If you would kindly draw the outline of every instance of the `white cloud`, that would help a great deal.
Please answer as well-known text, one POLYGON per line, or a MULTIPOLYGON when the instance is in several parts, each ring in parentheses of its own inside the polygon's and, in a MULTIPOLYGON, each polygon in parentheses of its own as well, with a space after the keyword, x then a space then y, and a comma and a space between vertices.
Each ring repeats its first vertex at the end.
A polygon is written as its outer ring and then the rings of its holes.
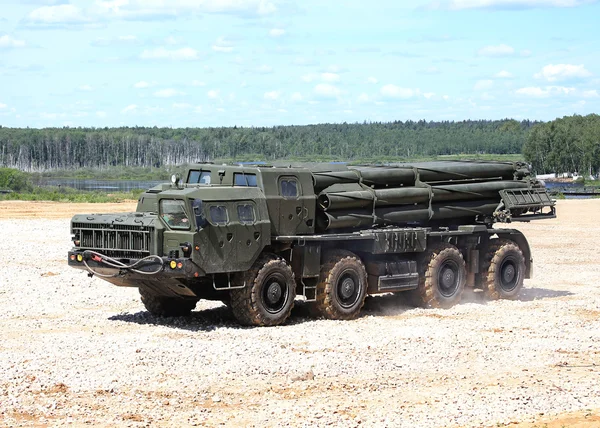
POLYGON ((177 49, 170 50, 163 47, 152 49, 147 49, 142 52, 140 56, 141 59, 149 59, 159 60, 163 59, 170 60, 196 60, 200 58, 198 52, 194 49, 189 47, 177 49))
POLYGON ((479 91, 488 89, 492 88, 494 83, 493 80, 479 80, 475 83, 474 88, 474 90, 479 91))
POLYGON ((273 68, 270 66, 266 65, 262 65, 253 70, 257 73, 262 74, 268 74, 273 73, 273 68))
POLYGON ((136 82, 133 86, 135 88, 141 89, 142 88, 147 88, 151 86, 152 86, 152 84, 148 82, 144 81, 138 81, 140 82, 136 82))
POLYGON ((584 78, 592 75, 584 66, 583 64, 578 65, 566 64, 550 64, 543 67, 540 73, 537 73, 533 76, 538 79, 543 79, 551 82, 577 78, 584 78))
POLYGON ((186 103, 173 103, 172 106, 175 109, 190 109, 194 107, 192 104, 186 103))
POLYGON ((115 45, 136 44, 140 42, 136 36, 132 35, 124 35, 114 38, 98 38, 91 42, 91 45, 97 47, 115 45))
POLYGON ((197 87, 202 87, 206 85, 205 82, 197 80, 193 80, 191 83, 192 86, 197 87))
POLYGON ((184 95, 186 94, 182 92, 171 88, 166 88, 168 89, 164 89, 156 91, 153 95, 160 98, 169 98, 171 97, 184 95))
POLYGON ((297 92, 294 92, 291 96, 291 101, 298 102, 303 100, 304 98, 301 93, 297 92))
POLYGON ((332 64, 334 65, 330 65, 324 70, 327 72, 336 73, 340 74, 339 73, 347 72, 349 70, 345 67, 339 66, 340 65, 332 64))
POLYGON ((371 101, 369 95, 365 93, 361 93, 357 98, 357 101, 362 103, 371 101))
POLYGON ((12 37, 8 35, 2 35, 4 36, 0 36, 0 48, 19 48, 24 47, 27 45, 26 44, 23 40, 19 40, 12 37))
POLYGON ((90 85, 86 84, 84 85, 80 85, 78 89, 81 91, 92 91, 93 89, 94 88, 90 85))
POLYGON ((525 87, 517 89, 515 92, 518 95, 531 97, 538 98, 545 98, 553 96, 557 96, 572 95, 576 93, 576 89, 572 87, 554 86, 547 86, 543 88, 541 87, 525 87))
POLYGON ((277 9, 275 1, 267 0, 214 0, 210 1, 192 0, 171 0, 167 1, 161 0, 98 0, 96 4, 100 12, 110 18, 133 19, 144 19, 186 16, 192 13, 220 13, 246 15, 265 15, 274 13, 277 9))
POLYGON ((309 73, 302 76, 301 79, 305 82, 309 83, 312 82, 318 78, 318 75, 317 75, 313 73, 309 73))
POLYGON ((208 98, 212 99, 216 99, 219 98, 219 90, 209 90, 207 93, 208 98))
POLYGON ((372 84, 376 84, 378 83, 378 79, 377 78, 370 76, 372 77, 368 77, 367 82, 372 84))
POLYGON ((176 45, 180 43, 178 39, 173 36, 169 36, 164 39, 165 43, 169 45, 176 45))
POLYGON ((108 114, 104 111, 96 111, 96 113, 95 113, 97 117, 101 118, 105 118, 107 115, 108 114))
POLYGON ((279 99, 281 92, 279 91, 271 91, 264 93, 264 99, 271 100, 273 101, 279 99))
POLYGON ((7 104, 1 103, 0 104, 0 109, 4 109, 8 107, 7 104))
POLYGON ((313 66, 317 64, 315 60, 310 58, 302 57, 297 57, 292 61, 292 65, 299 66, 313 66))
POLYGON ((310 73, 306 74, 301 77, 304 82, 310 83, 315 81, 319 81, 330 83, 339 82, 340 78, 339 74, 332 72, 325 72, 318 74, 314 73, 310 73))
POLYGON ((269 31, 269 36, 272 37, 280 37, 286 34, 286 32, 284 29, 280 28, 274 28, 269 31))
POLYGON ((321 74, 321 79, 326 82, 336 82, 340 80, 340 76, 336 73, 328 72, 326 72, 321 74))
POLYGON ((46 6, 35 9, 29 13, 25 20, 28 24, 33 25, 48 26, 46 25, 77 24, 88 23, 92 20, 85 15, 83 10, 76 6, 71 4, 60 4, 62 5, 46 6))
POLYGON ((532 51, 527 49, 525 49, 520 51, 520 55, 523 57, 528 57, 532 55, 532 51))
POLYGON ((129 105, 123 109, 121 111, 122 114, 132 113, 136 111, 137 111, 138 106, 135 104, 131 104, 129 105))
POLYGON ((397 86, 392 84, 389 84, 382 87, 380 91, 381 95, 387 98, 405 99, 413 97, 421 92, 417 89, 405 88, 397 86))
POLYGON ((505 44, 501 44, 496 46, 491 45, 483 47, 478 51, 478 55, 483 56, 494 57, 498 57, 514 55, 515 51, 513 47, 505 44))
POLYGON ((233 51, 234 49, 233 43, 229 41, 222 37, 219 37, 216 41, 212 47, 213 50, 217 52, 229 53, 233 51))
POLYGON ((587 91, 583 91, 582 96, 586 98, 595 98, 599 96, 598 91, 596 90, 585 90, 587 91))
POLYGON ((435 93, 431 92, 426 92, 428 93, 424 93, 423 95, 426 99, 430 99, 434 97, 435 95, 435 93))
POLYGON ((326 83, 315 85, 314 89, 314 93, 320 97, 329 98, 336 98, 340 96, 342 92, 339 88, 333 85, 326 83))
POLYGON ((436 9, 443 8, 453 10, 478 9, 513 10, 537 8, 561 8, 574 7, 594 2, 594 0, 451 0, 447 1, 437 1, 430 3, 430 7, 436 9))
POLYGON ((441 72, 441 71, 438 67, 432 66, 422 71, 427 74, 440 74, 441 72))
POLYGON ((506 79, 510 79, 514 77, 510 72, 503 70, 494 75, 495 78, 506 79))

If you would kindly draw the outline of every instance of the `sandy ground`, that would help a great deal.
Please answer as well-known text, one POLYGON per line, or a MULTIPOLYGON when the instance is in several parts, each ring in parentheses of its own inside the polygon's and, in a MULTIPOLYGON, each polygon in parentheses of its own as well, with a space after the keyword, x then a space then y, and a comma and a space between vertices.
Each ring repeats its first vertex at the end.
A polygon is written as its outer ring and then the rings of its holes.
POLYGON ((525 231, 535 256, 535 277, 527 281, 519 300, 485 302, 479 293, 466 294, 463 303, 448 310, 426 310, 407 307, 401 295, 369 298, 362 317, 347 322, 310 319, 304 306, 297 305, 287 325, 271 328, 240 328, 226 308, 218 303, 201 301, 190 318, 154 318, 145 311, 135 289, 116 287, 67 267, 65 259, 69 245, 69 217, 75 213, 130 211, 136 204, 69 204, 34 202, 0 202, 0 307, 0 426, 92 425, 97 426, 370 426, 474 427, 485 426, 553 427, 600 427, 600 263, 598 252, 600 200, 559 200, 559 219, 512 225, 525 231))
POLYGON ((53 202, 31 201, 0 201, 0 219, 67 219, 78 213, 101 213, 124 212, 135 211, 137 203, 136 201, 131 201, 119 203, 107 203, 103 204, 87 203, 67 203, 53 202))

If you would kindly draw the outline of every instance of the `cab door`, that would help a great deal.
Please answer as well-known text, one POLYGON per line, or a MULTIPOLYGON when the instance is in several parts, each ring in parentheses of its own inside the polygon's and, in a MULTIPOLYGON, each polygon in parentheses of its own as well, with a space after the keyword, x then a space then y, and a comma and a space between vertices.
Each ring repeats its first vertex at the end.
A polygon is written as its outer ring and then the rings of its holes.
POLYGON ((205 260, 210 261, 207 267, 207 273, 218 272, 227 272, 231 270, 230 265, 236 258, 235 251, 234 228, 232 223, 230 210, 231 204, 223 202, 209 202, 207 205, 207 219, 210 224, 208 232, 209 244, 205 260))
POLYGON ((280 198, 279 215, 279 235, 296 235, 303 221, 306 216, 306 212, 302 196, 302 190, 300 181, 296 175, 284 175, 279 177, 278 182, 278 189, 280 198))

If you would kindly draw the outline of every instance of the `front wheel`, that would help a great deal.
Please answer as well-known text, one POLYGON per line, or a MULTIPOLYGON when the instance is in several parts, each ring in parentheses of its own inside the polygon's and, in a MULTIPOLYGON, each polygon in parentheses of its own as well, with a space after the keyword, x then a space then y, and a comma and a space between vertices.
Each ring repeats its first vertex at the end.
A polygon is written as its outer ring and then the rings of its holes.
POLYGON ((159 296, 152 293, 143 287, 139 287, 139 292, 141 296, 141 300, 147 310, 153 315, 163 317, 171 317, 188 316, 195 307, 198 300, 193 298, 183 298, 159 296))
POLYGON ((367 291, 367 274, 364 266, 360 259, 350 251, 340 250, 329 253, 325 257, 326 261, 321 270, 317 291, 316 308, 318 314, 330 319, 341 319, 346 320, 354 318, 358 315, 364 303, 367 291))
POLYGON ((271 326, 282 324, 290 315, 295 300, 296 285, 293 272, 285 260, 272 254, 265 254, 256 261, 250 270, 241 274, 235 275, 232 282, 237 286, 245 285, 244 288, 231 290, 231 307, 234 315, 239 322, 244 325, 271 326))
POLYGON ((466 267, 465 262, 461 253, 455 246, 447 243, 439 243, 425 252, 420 261, 420 275, 418 288, 409 291, 413 301, 416 305, 428 308, 448 308, 460 302, 466 281, 466 267))
POLYGON ((490 244, 485 254, 481 274, 483 290, 487 298, 492 300, 503 299, 515 299, 518 295, 523 285, 525 270, 525 259, 522 252, 517 244, 513 241, 505 239, 495 239, 490 241, 490 244))

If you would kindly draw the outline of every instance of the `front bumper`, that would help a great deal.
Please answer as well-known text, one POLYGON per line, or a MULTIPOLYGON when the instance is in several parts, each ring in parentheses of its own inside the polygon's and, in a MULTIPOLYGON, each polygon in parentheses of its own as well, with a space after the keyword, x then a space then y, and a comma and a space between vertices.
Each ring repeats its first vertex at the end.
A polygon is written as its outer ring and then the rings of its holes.
POLYGON ((150 280, 155 281, 180 283, 206 276, 191 258, 177 258, 161 257, 159 263, 159 258, 152 258, 145 261, 137 259, 116 259, 127 267, 115 267, 109 265, 114 259, 106 257, 99 253, 82 250, 73 250, 68 252, 68 265, 74 268, 85 270, 106 280, 119 279, 122 286, 139 286, 138 282, 150 280), (137 264, 134 269, 128 267, 137 264))

